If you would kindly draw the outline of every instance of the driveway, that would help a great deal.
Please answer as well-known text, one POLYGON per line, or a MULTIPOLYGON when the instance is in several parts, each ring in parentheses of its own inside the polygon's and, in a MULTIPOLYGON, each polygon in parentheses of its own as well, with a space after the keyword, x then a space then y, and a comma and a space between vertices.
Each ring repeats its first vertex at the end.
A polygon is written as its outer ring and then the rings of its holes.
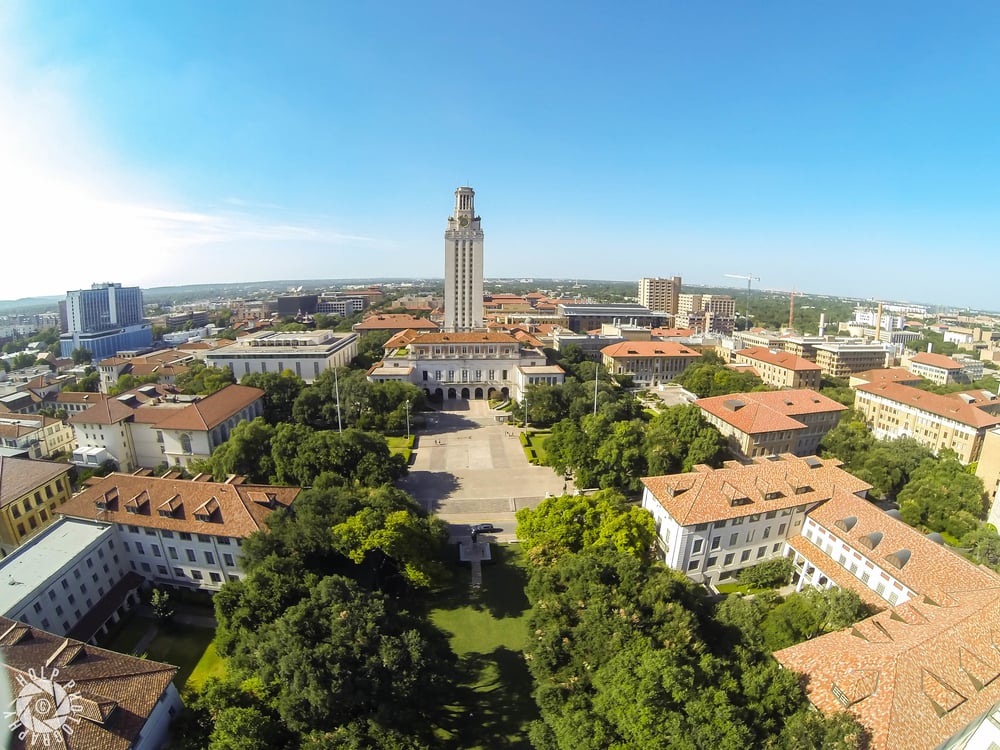
POLYGON ((399 484, 428 510, 434 512, 453 525, 453 539, 468 537, 466 524, 490 522, 501 528, 501 533, 484 535, 484 539, 506 541, 515 539, 514 512, 523 507, 535 507, 547 494, 558 495, 573 488, 550 468, 529 464, 520 443, 519 430, 498 421, 496 417, 507 413, 492 410, 486 400, 445 400, 441 411, 427 413, 427 428, 419 433, 408 476, 399 484))

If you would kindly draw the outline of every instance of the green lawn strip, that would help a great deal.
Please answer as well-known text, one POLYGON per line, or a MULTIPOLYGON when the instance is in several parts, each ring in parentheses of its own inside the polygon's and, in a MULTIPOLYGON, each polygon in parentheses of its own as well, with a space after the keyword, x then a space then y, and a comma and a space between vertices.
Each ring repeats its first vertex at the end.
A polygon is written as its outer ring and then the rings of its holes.
POLYGON ((225 659, 217 654, 214 638, 208 645, 187 680, 185 687, 189 688, 200 689, 208 678, 215 677, 222 678, 226 673, 225 659))
POLYGON ((722 594, 734 594, 738 593, 748 595, 762 593, 773 589, 757 588, 737 583, 727 583, 725 584, 717 584, 715 588, 722 594))
MULTIPOLYGON (((183 690, 193 672, 203 659, 214 638, 214 630, 173 623, 160 625, 160 631, 145 651, 148 659, 178 666, 178 671, 174 681, 179 690, 183 690)), ((214 669, 210 662, 205 665, 206 670, 214 669)))
POLYGON ((454 588, 436 596, 431 613, 431 620, 448 635, 466 680, 456 690, 454 702, 449 706, 453 715, 453 725, 443 740, 448 748, 530 748, 525 734, 528 722, 537 717, 537 708, 531 696, 532 681, 522 654, 527 634, 528 603, 524 593, 526 574, 523 557, 518 545, 503 546, 493 545, 494 562, 483 564, 483 587, 476 592, 468 588, 468 565, 457 565, 454 588))
POLYGON ((410 461, 412 449, 412 442, 413 438, 408 438, 405 436, 390 436, 385 438, 391 454, 399 454, 403 455, 407 463, 410 461))

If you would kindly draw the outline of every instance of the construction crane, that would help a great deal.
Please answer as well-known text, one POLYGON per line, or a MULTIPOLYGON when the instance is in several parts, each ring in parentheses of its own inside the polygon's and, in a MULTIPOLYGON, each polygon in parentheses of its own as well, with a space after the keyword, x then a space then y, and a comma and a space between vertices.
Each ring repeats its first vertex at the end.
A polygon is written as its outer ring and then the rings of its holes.
POLYGON ((751 286, 753 281, 760 281, 760 277, 752 275, 746 275, 724 274, 724 277, 741 279, 747 281, 747 293, 746 312, 745 314, 747 331, 750 327, 750 317, 749 313, 750 309, 750 304, 751 286))

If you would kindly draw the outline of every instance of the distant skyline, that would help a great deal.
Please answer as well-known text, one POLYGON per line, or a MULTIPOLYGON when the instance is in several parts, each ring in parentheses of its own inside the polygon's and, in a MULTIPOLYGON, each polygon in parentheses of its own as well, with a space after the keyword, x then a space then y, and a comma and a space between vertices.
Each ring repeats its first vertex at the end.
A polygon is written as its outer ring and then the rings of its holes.
POLYGON ((686 284, 741 287, 724 273, 757 275, 763 288, 996 309, 993 280, 1000 234, 1000 7, 994 3, 850 2, 834 4, 536 3, 460 6, 448 3, 192 2, 153 3, 16 1, 0 7, 0 300, 59 294, 106 280, 145 287, 294 278, 443 277, 442 238, 456 186, 472 185, 485 234, 485 276, 624 280, 680 274, 686 284))

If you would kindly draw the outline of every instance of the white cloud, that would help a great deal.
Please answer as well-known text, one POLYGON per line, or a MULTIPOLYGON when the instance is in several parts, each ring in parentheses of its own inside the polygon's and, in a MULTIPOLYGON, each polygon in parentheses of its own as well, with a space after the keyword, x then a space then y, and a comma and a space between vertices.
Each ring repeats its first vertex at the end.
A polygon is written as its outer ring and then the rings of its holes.
MULTIPOLYGON (((279 207, 241 198, 220 199, 226 210, 201 210, 184 206, 185 201, 164 194, 154 175, 136 174, 122 167, 112 148, 108 147, 73 97, 86 71, 29 65, 18 52, 8 18, 0 13, 0 168, 0 300, 47 294, 89 286, 93 281, 113 280, 128 284, 189 283, 237 278, 227 274, 223 256, 247 258, 255 252, 264 253, 263 245, 280 246, 284 243, 321 243, 325 245, 371 242, 368 238, 338 233, 320 216, 302 222, 292 220, 279 207)), ((269 270, 255 263, 251 277, 269 276, 269 270)))

